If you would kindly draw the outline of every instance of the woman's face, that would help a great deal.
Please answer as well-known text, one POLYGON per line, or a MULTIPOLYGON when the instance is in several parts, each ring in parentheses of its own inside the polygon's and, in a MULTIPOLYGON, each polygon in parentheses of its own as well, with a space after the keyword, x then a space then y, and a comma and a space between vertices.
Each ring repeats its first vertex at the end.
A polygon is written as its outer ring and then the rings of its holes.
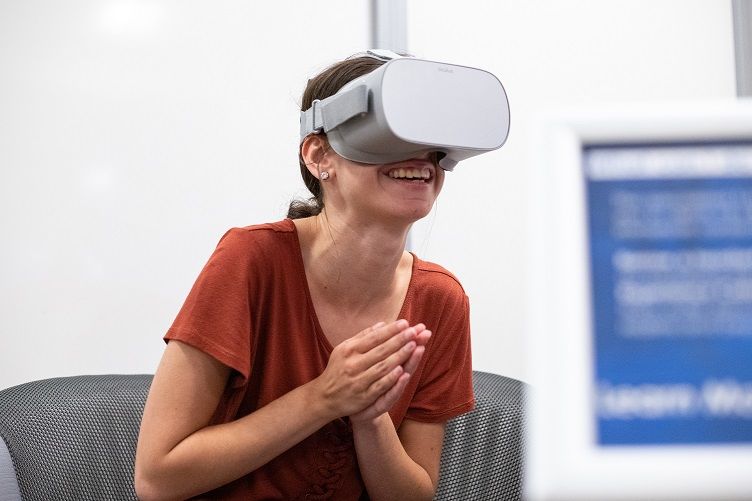
POLYGON ((427 153, 408 160, 380 165, 358 163, 343 158, 330 149, 330 178, 324 182, 325 197, 327 208, 350 212, 357 216, 369 218, 383 218, 390 221, 401 222, 408 225, 428 215, 442 187, 444 179, 444 171, 437 166, 435 154, 427 153))

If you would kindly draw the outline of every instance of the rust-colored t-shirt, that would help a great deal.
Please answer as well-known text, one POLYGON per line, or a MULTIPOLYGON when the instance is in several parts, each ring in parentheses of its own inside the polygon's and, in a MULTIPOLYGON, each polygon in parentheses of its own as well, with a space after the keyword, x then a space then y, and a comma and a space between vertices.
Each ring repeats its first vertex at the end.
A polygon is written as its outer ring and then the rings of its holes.
MULTIPOLYGON (((199 276, 164 340, 179 340, 200 349, 232 369, 232 375, 212 419, 212 424, 228 422, 248 414, 320 375, 326 366, 332 347, 321 330, 309 294, 297 232, 292 221, 288 219, 276 223, 230 229, 223 237, 199 276)), ((412 324, 423 322, 433 333, 419 366, 400 399, 389 413, 397 429, 405 418, 425 422, 442 422, 472 409, 474 405, 470 347, 468 299, 456 278, 441 267, 414 257, 411 280, 399 318, 406 318, 412 324)), ((257 470, 204 496, 214 498, 243 500, 290 499, 358 499, 365 489, 358 469, 351 428, 346 417, 332 422, 257 470)))

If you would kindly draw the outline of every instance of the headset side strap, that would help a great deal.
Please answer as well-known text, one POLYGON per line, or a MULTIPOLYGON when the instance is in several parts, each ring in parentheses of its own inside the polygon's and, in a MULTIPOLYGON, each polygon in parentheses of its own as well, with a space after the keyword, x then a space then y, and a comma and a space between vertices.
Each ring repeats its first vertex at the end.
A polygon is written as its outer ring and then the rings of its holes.
POLYGON ((300 137, 301 141, 308 135, 312 133, 328 132, 351 118, 368 112, 368 87, 364 85, 359 85, 342 93, 338 93, 323 100, 314 100, 310 109, 300 113, 300 137))

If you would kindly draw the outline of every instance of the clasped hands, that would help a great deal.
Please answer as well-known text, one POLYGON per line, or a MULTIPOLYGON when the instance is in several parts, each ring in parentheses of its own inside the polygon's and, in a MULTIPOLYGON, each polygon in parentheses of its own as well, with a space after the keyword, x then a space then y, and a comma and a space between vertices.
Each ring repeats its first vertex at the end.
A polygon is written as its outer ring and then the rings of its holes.
POLYGON ((349 416, 352 422, 373 420, 389 410, 398 400, 418 366, 432 333, 422 323, 411 327, 405 319, 388 323, 380 322, 366 329, 336 346, 333 350, 326 368, 316 381, 322 397, 338 417, 349 416))

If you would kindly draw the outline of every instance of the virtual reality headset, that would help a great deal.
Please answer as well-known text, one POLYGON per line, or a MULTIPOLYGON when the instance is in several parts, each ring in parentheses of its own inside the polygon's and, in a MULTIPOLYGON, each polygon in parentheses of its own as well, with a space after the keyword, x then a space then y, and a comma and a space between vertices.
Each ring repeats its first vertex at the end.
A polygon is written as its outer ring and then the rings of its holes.
POLYGON ((300 143, 310 134, 326 132, 329 144, 340 156, 355 162, 371 164, 386 164, 414 158, 428 152, 439 152, 439 166, 450 172, 459 161, 501 147, 508 137, 510 114, 506 93, 500 81, 491 73, 480 69, 402 56, 390 51, 371 50, 362 55, 386 61, 383 65, 371 72, 348 83, 335 94, 325 99, 312 101, 312 107, 300 114, 300 143))

